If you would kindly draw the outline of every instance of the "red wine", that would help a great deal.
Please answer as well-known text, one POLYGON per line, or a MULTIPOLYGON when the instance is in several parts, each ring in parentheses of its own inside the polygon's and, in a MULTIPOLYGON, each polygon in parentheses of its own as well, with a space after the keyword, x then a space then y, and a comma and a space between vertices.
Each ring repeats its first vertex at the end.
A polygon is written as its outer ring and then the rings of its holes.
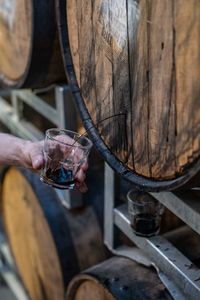
POLYGON ((142 213, 134 216, 133 217, 132 223, 131 225, 133 228, 136 234, 144 236, 147 235, 147 236, 152 235, 159 232, 159 217, 153 216, 155 215, 142 213))
POLYGON ((64 189, 66 189, 73 188, 75 181, 74 177, 73 172, 72 170, 68 170, 61 166, 61 167, 55 170, 53 170, 50 168, 48 168, 43 176, 43 181, 57 188, 64 189))

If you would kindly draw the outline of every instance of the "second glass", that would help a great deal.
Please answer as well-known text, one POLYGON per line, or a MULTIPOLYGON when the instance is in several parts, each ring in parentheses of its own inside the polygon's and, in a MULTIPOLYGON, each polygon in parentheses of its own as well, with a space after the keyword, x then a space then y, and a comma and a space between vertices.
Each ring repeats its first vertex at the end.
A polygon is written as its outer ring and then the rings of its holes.
POLYGON ((50 129, 46 131, 44 146, 44 150, 45 164, 40 176, 41 181, 50 185, 56 188, 63 189, 74 189, 76 178, 75 180, 76 175, 80 168, 83 163, 86 162, 92 146, 92 142, 86 137, 79 134, 79 133, 63 129, 50 129))
POLYGON ((147 193, 133 190, 130 190, 127 195, 128 200, 129 216, 130 214, 131 225, 136 235, 149 237, 158 234, 160 230, 161 218, 164 211, 164 206, 157 200, 154 197, 147 193))

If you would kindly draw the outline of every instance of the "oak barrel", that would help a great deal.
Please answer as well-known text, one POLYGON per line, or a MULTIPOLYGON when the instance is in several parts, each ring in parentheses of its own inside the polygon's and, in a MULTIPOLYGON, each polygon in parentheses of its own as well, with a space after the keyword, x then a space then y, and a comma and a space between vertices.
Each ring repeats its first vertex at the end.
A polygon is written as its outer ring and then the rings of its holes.
POLYGON ((17 88, 21 87, 26 88, 37 88, 47 86, 56 82, 66 81, 65 77, 59 42, 55 18, 55 0, 1 0, 0 3, 0 88, 17 88))
POLYGON ((30 296, 31 300, 62 300, 64 296, 64 289, 74 275, 87 268, 105 259, 105 254, 102 240, 101 231, 97 218, 92 205, 75 211, 68 211, 61 205, 56 193, 52 188, 41 183, 38 175, 26 170, 20 170, 12 167, 6 170, 1 181, 1 214, 3 221, 4 229, 20 276, 30 296))
POLYGON ((77 276, 73 279, 68 288, 66 300, 71 300, 121 300, 136 300, 140 299, 145 300, 168 300, 172 299, 165 287, 160 281, 155 271, 151 269, 142 266, 128 259, 120 257, 114 257, 106 261, 85 271, 84 273, 77 276))
MULTIPOLYGON (((62 1, 57 0, 59 29, 61 39, 66 72, 70 81, 84 124, 95 144, 105 159, 115 171, 135 184, 138 188, 149 191, 172 190, 183 185, 199 172, 200 168, 200 38, 199 30, 200 26, 200 0, 141 0, 135 1, 119 0, 115 1, 99 0, 95 1, 83 0, 62 1)), ((198 180, 195 184, 200 185, 198 180)))

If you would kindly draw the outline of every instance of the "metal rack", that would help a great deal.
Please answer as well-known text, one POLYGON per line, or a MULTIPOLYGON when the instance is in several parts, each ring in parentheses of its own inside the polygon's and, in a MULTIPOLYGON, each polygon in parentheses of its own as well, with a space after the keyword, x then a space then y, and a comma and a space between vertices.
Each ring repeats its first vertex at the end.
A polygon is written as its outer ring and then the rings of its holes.
MULTIPOLYGON (((178 250, 163 236, 158 236, 150 238, 142 238, 135 235, 131 229, 127 206, 126 204, 116 206, 116 187, 117 183, 114 171, 105 163, 105 185, 104 194, 105 202, 104 206, 105 210, 104 219, 104 240, 106 245, 114 254, 128 257, 148 266, 152 265, 156 268, 161 279, 171 294, 173 298, 178 300, 182 299, 193 300, 200 299, 200 270, 193 265, 191 261, 178 250), (129 247, 122 245, 115 248, 115 227, 122 231, 137 247, 129 247)), ((70 89, 67 85, 53 87, 55 100, 55 108, 46 103, 44 99, 32 90, 19 90, 11 92, 11 99, 10 104, 0 95, 0 120, 12 133, 21 137, 35 141, 44 138, 43 132, 23 118, 23 105, 26 104, 45 118, 53 123, 56 127, 69 128, 72 130, 77 130, 76 111, 73 98, 70 89)), ((152 193, 152 195, 200 235, 200 202, 198 197, 188 191, 174 193, 168 192, 152 193)), ((60 200, 65 207, 69 209, 83 205, 81 194, 75 191, 66 191, 56 190, 60 200)))
MULTIPOLYGON (((25 119, 23 113, 23 107, 25 103, 34 110, 57 127, 66 128, 73 130, 77 130, 77 115, 73 97, 68 86, 66 84, 61 86, 53 86, 55 102, 55 107, 50 106, 43 98, 33 91, 29 90, 16 90, 4 95, 0 95, 0 120, 11 132, 17 136, 34 141, 40 140, 44 138, 44 133, 39 130, 35 125, 25 119), (10 102, 7 102, 4 98, 9 95, 10 102)), ((9 292, 11 291, 12 299, 21 300, 27 300, 29 299, 15 271, 15 265, 4 235, 1 232, 0 237, 0 273, 7 286, 9 287, 9 292)), ((78 191, 59 190, 55 189, 56 192, 63 206, 68 209, 72 209, 83 205, 82 196, 78 191)), ((1 293, 6 294, 7 290, 3 291, 1 287, 1 293)))
MULTIPOLYGON (((128 212, 128 208, 126 204, 116 206, 116 200, 115 190, 116 181, 114 171, 105 163, 105 192, 104 196, 105 200, 104 227, 104 241, 108 248, 115 254, 125 256, 137 261, 146 265, 153 265, 157 270, 160 278, 168 289, 173 298, 178 300, 187 299, 195 300, 200 299, 200 270, 185 256, 163 236, 161 235, 149 238, 145 238, 135 235, 130 225, 130 221, 128 212), (133 248, 124 246, 115 247, 115 227, 122 231, 138 248, 134 247, 133 248)), ((188 191, 175 193, 168 192, 154 193, 150 194, 152 195, 187 224, 200 235, 200 200, 188 191)))
MULTIPOLYGON (((65 85, 61 85, 59 86, 53 86, 49 89, 54 90, 55 107, 53 107, 47 103, 45 101, 42 97, 37 95, 39 91, 25 90, 15 90, 10 93, 10 97, 11 103, 9 103, 5 100, 3 96, 0 96, 0 121, 14 134, 20 137, 34 141, 43 139, 44 135, 39 129, 30 122, 25 119, 23 115, 23 105, 25 104, 32 108, 36 112, 38 113, 57 127, 63 128, 67 128, 71 130, 77 130, 77 115, 73 97, 70 90, 69 86, 65 85)), ((81 193, 77 191, 68 191, 59 190, 55 189, 59 198, 62 203, 66 208, 71 209, 82 206, 83 205, 81 193)))
MULTIPOLYGON (((2 277, 6 284, 6 288, 5 286, 2 290, 2 286, 0 289, 0 299, 7 299, 7 295, 9 299, 16 300, 30 300, 23 286, 19 277, 18 278, 16 267, 9 247, 6 238, 3 233, 3 229, 2 231, 1 229, 0 236, 0 280, 2 277)), ((0 222, 0 228, 2 229, 2 225, 0 222)))

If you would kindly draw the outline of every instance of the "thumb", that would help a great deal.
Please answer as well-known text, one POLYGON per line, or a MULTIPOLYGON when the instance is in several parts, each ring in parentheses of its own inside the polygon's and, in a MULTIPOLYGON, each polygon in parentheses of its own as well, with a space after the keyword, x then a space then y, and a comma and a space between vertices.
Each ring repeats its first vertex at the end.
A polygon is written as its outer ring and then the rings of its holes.
POLYGON ((44 158, 42 154, 39 154, 31 156, 32 165, 33 169, 38 170, 40 170, 43 166, 44 162, 44 158))

